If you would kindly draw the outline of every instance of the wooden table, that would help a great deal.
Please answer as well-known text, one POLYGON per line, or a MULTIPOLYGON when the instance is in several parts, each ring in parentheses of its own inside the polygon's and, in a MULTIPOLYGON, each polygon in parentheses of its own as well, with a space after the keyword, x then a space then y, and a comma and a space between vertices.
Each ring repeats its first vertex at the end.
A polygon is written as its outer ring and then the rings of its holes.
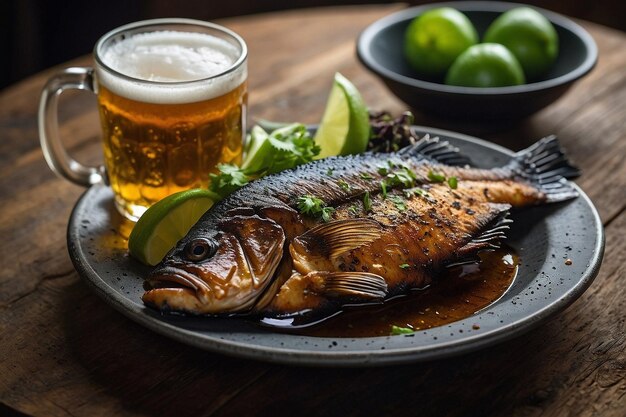
MULTIPOLYGON (((595 203, 606 229, 606 256, 598 278, 582 297, 553 320, 526 335, 479 352, 435 362, 371 369, 322 369, 281 366, 221 356, 183 345, 148 331, 113 310, 88 289, 75 272, 67 252, 65 232, 69 214, 82 189, 54 176, 44 162, 38 140, 36 114, 40 90, 54 68, 0 92, 0 224, 2 269, 0 273, 0 416, 180 416, 306 415, 587 416, 625 416, 626 410, 626 249, 624 234, 626 230, 626 63, 626 34, 582 21, 599 45, 600 57, 596 69, 555 104, 524 121, 496 132, 481 132, 481 136, 517 150, 547 134, 557 133, 584 174, 577 182, 595 203)), ((355 83, 371 107, 399 113, 405 108, 355 58, 355 39, 364 26, 402 6, 363 6, 288 12, 223 20, 248 41, 250 49, 250 113, 255 117, 312 123, 319 122, 334 71, 340 71, 355 83)), ((86 93, 68 94, 61 104, 62 134, 77 160, 98 163, 101 153, 95 98, 86 93)), ((468 132, 468 128, 418 115, 417 123, 468 132)), ((88 64, 88 57, 70 64, 88 64)))

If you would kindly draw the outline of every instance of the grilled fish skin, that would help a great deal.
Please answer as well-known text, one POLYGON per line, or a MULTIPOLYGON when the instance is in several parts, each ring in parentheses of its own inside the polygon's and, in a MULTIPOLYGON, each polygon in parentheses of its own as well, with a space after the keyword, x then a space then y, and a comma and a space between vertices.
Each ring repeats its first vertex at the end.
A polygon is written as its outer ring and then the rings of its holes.
POLYGON ((578 170, 570 165, 554 137, 545 138, 516 156, 504 167, 489 170, 470 168, 458 149, 427 136, 415 145, 391 154, 369 154, 328 158, 252 182, 210 209, 146 279, 143 300, 146 305, 165 311, 210 315, 240 313, 282 317, 307 312, 333 312, 350 303, 377 302, 400 293, 430 284, 438 269, 474 257, 477 251, 496 246, 508 227, 507 213, 510 208, 562 201, 576 197, 577 193, 565 179, 578 175, 578 170), (329 222, 300 214, 297 209, 298 196, 313 195, 334 209, 329 222), (457 177, 458 186, 454 189, 440 178, 457 177))

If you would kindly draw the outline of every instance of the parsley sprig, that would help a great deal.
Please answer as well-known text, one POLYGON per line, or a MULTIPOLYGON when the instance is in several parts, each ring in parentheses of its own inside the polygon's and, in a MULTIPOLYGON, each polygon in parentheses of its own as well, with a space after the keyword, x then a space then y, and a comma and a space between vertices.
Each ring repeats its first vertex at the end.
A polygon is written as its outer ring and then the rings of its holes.
POLYGON ((334 208, 328 207, 324 201, 317 197, 310 195, 304 195, 297 198, 297 207, 300 213, 314 217, 320 218, 325 222, 330 221, 332 213, 334 212, 334 208))
POLYGON ((246 143, 245 151, 246 155, 241 165, 227 164, 218 165, 219 174, 211 174, 211 190, 224 197, 240 188, 251 180, 270 174, 276 173, 311 161, 320 153, 320 148, 315 143, 304 125, 295 123, 282 127, 271 132, 266 131, 258 125, 253 127, 246 143))

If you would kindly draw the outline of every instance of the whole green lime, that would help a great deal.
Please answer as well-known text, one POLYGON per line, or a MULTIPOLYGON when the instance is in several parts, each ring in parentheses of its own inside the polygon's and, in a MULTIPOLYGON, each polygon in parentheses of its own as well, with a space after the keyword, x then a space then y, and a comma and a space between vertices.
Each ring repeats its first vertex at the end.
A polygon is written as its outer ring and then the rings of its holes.
POLYGON ((484 42, 500 43, 508 48, 516 57, 522 66, 526 76, 530 79, 534 79, 545 73, 554 63, 558 54, 558 36, 554 27, 547 18, 537 11, 528 7, 520 7, 509 10, 498 17, 488 28, 484 37, 484 42))
POLYGON ((407 60, 416 71, 427 76, 443 76, 455 59, 465 50, 478 42, 478 35, 475 28, 467 17, 458 10, 448 7, 442 7, 429 10, 411 21, 405 33, 404 53, 407 60))
POLYGON ((525 80, 524 74, 520 64, 515 57, 507 48, 502 45, 493 43, 482 43, 470 47, 457 58, 450 68, 446 76, 445 84, 470 87, 500 87, 524 84, 525 80))

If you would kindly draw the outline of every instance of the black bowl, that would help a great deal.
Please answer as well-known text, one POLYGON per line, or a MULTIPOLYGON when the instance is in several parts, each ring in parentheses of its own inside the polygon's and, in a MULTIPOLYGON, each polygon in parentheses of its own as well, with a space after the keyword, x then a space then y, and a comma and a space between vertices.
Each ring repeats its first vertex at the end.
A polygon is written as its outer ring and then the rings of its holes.
POLYGON ((502 13, 512 8, 526 5, 511 3, 479 1, 475 2, 453 2, 432 4, 405 9, 378 20, 365 29, 358 38, 357 55, 364 65, 383 80, 391 91, 415 110, 451 119, 476 120, 520 119, 533 113, 552 103, 567 91, 575 81, 587 74, 597 63, 597 46, 587 31, 566 17, 546 10, 535 8, 552 22, 559 36, 559 55, 555 64, 543 78, 523 85, 492 88, 465 87, 445 85, 442 80, 424 79, 410 67, 403 54, 404 33, 412 19, 430 9, 447 6, 457 9, 467 15, 476 28, 481 39, 489 24, 502 13))

